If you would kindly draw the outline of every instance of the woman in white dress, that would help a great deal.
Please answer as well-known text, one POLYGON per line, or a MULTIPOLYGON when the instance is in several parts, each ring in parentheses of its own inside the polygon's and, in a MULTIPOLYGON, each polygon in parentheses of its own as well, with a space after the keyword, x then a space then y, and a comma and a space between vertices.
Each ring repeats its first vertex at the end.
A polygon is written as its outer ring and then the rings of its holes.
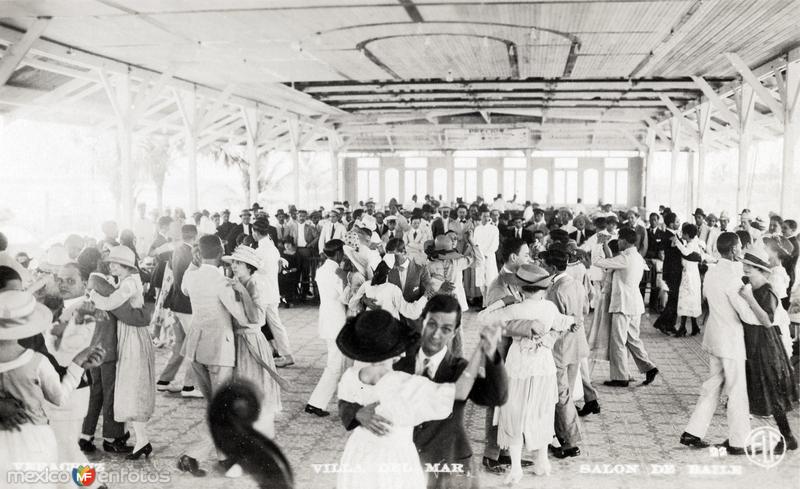
POLYGON ((523 445, 529 450, 536 450, 537 454, 534 471, 537 475, 550 473, 551 469, 547 456, 548 446, 554 435, 555 406, 558 401, 558 389, 556 375, 556 368, 551 349, 561 332, 574 325, 574 317, 560 314, 555 304, 545 299, 546 291, 552 280, 547 271, 534 264, 525 264, 517 270, 516 275, 523 298, 522 302, 505 306, 502 300, 490 305, 478 315, 479 322, 504 324, 504 335, 515 337, 505 360, 509 379, 508 402, 495 411, 498 430, 497 443, 502 448, 508 448, 511 461, 511 469, 505 480, 506 484, 517 484, 523 477, 521 464, 523 445))
POLYGON ((696 319, 702 315, 702 285, 699 268, 699 264, 705 254, 697 237, 697 226, 685 222, 681 228, 683 243, 674 236, 673 242, 682 254, 682 273, 678 299, 677 313, 681 320, 681 325, 674 336, 679 337, 686 335, 686 323, 687 317, 692 319, 692 337, 700 332, 696 319))
MULTIPOLYGON (((117 347, 118 353, 115 385, 114 414, 117 422, 131 422, 136 438, 133 454, 127 454, 126 459, 134 460, 143 455, 148 458, 152 450, 147 431, 147 423, 155 410, 155 366, 154 347, 147 327, 135 327, 118 320, 117 327, 117 347)), ((144 306, 143 286, 135 264, 135 256, 132 250, 124 246, 114 246, 104 261, 109 264, 110 274, 118 278, 119 283, 116 290, 106 298, 94 290, 90 290, 89 297, 99 310, 111 311, 128 302, 132 308, 138 309, 144 306)))
POLYGON ((393 370, 392 366, 417 340, 420 336, 385 310, 368 311, 348 320, 337 337, 337 345, 344 354, 357 362, 343 374, 338 390, 339 399, 364 405, 379 402, 375 412, 392 422, 392 431, 384 436, 377 436, 362 426, 355 428, 346 443, 337 480, 337 489, 422 489, 426 487, 426 480, 413 439, 413 427, 425 421, 445 419, 452 411, 454 401, 467 399, 481 363, 481 351, 494 351, 499 334, 486 335, 464 371, 455 383, 437 384, 427 378, 393 370))

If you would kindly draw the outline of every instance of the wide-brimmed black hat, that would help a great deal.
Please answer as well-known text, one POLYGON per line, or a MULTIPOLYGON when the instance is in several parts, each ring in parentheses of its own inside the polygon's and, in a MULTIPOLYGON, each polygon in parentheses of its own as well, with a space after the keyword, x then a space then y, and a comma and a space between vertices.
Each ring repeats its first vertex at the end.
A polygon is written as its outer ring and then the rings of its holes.
POLYGON ((353 318, 348 319, 338 335, 336 341, 337 346, 344 355, 355 360, 372 363, 379 362, 395 357, 409 349, 419 338, 419 334, 384 310, 368 310, 353 318))

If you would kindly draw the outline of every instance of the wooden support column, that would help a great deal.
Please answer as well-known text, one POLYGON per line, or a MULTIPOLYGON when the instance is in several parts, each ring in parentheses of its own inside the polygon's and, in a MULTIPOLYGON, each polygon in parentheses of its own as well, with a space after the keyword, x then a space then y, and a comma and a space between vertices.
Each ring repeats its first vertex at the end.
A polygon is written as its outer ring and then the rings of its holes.
POLYGON ((674 202, 675 192, 675 175, 677 172, 677 166, 680 153, 680 118, 676 117, 671 118, 671 160, 669 186, 669 201, 667 205, 675 208, 674 202))
POLYGON ((184 147, 187 158, 188 169, 189 211, 187 214, 195 212, 198 208, 197 156, 197 143, 199 119, 198 114, 200 111, 198 107, 198 102, 196 94, 196 86, 192 90, 181 93, 175 90, 174 95, 184 123, 185 135, 184 147))
POLYGON ((785 218, 789 216, 796 216, 800 208, 796 192, 800 178, 800 171, 796 170, 795 157, 798 141, 800 137, 800 61, 794 61, 788 63, 785 75, 777 74, 783 107, 784 125, 782 172, 781 185, 781 201, 780 212, 785 218))
POLYGON ((698 127, 697 136, 697 183, 694 187, 693 202, 692 207, 703 207, 703 188, 705 180, 705 161, 710 123, 711 107, 707 104, 701 104, 698 110, 698 116, 697 123, 698 127))
POLYGON ((737 105, 739 122, 738 129, 739 136, 738 157, 738 170, 736 202, 738 212, 747 207, 749 201, 748 190, 749 152, 751 139, 750 122, 754 105, 755 94, 752 88, 748 85, 743 84, 740 90, 735 97, 737 105))
POLYGON ((260 126, 260 117, 257 109, 253 108, 242 108, 246 132, 246 156, 248 164, 249 186, 249 196, 248 203, 253 203, 258 202, 259 194, 259 184, 258 149, 257 144, 260 126))
MULTIPOLYGON (((328 144, 329 146, 329 154, 331 169, 333 189, 333 201, 340 201, 339 176, 339 155, 337 150, 337 146, 334 140, 329 136, 328 144)), ((386 200, 385 195, 384 196, 384 200, 386 200)))
MULTIPOLYGON (((648 126, 646 138, 646 154, 643 160, 642 181, 643 179, 642 190, 642 198, 640 205, 646 209, 648 204, 648 198, 650 186, 650 172, 654 166, 656 147, 656 136, 654 128, 648 126)), ((646 218, 646 216, 641 217, 646 218)))
POLYGON ((290 136, 292 167, 293 174, 294 190, 293 194, 294 198, 294 204, 300 206, 299 198, 300 196, 300 165, 299 158, 300 130, 298 116, 292 116, 287 120, 288 130, 290 136))
MULTIPOLYGON (((447 181, 447 197, 452 207, 455 202, 455 184, 454 173, 455 169, 454 160, 454 153, 451 149, 446 152, 446 163, 448 172, 447 181)), ((451 215, 455 215, 455 209, 451 209, 451 215)))
POLYGON ((131 114, 130 74, 121 77, 117 90, 117 97, 119 110, 122 117, 117 127, 120 156, 120 196, 121 210, 120 223, 123 228, 132 226, 133 220, 133 195, 132 162, 132 128, 131 114))

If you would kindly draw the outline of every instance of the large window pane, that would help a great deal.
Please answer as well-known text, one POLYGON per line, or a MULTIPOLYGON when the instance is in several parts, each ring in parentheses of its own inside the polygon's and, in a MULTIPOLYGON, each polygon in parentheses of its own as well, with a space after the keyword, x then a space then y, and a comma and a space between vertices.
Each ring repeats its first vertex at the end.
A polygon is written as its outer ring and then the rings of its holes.
POLYGON ((470 202, 474 202, 477 197, 477 172, 473 170, 466 172, 466 182, 465 201, 470 202))
POLYGON ((593 206, 599 201, 599 172, 595 169, 588 169, 583 172, 583 201, 586 205, 593 206))
POLYGON ((427 168, 427 158, 423 157, 409 157, 405 159, 405 168, 427 168))
POLYGON ((465 171, 463 170, 454 170, 454 200, 459 197, 464 198, 466 190, 465 171))
POLYGON ((443 201, 447 201, 448 199, 447 185, 448 181, 448 173, 446 169, 442 168, 438 168, 433 171, 433 189, 432 191, 435 198, 443 201))
POLYGON ((497 172, 494 168, 490 168, 483 171, 482 187, 483 197, 486 201, 490 201, 494 199, 498 192, 497 172))
POLYGON ((531 198, 533 202, 543 205, 547 203, 548 199, 548 170, 540 168, 533 171, 532 180, 532 194, 531 198))
POLYGON ((359 170, 357 173, 357 195, 359 201, 367 201, 369 194, 369 179, 368 172, 364 170, 359 170))
POLYGON ((394 168, 390 168, 385 170, 384 178, 385 182, 384 184, 385 188, 385 201, 387 202, 393 198, 399 199, 400 195, 400 184, 399 171, 394 168))
POLYGON ((611 171, 604 171, 604 178, 603 201, 605 203, 615 203, 616 189, 616 183, 615 172, 611 171))
POLYGON ((357 159, 357 168, 379 168, 380 164, 380 158, 374 157, 361 157, 357 159))
POLYGON ((554 174, 554 203, 564 203, 566 200, 566 172, 562 170, 557 170, 554 174))
MULTIPOLYGON (((412 198, 416 193, 415 176, 413 171, 409 170, 404 170, 404 202, 410 202, 412 198)), ((417 195, 418 201, 422 201, 422 196, 417 195)))
POLYGON ((504 168, 523 169, 527 167, 527 159, 523 157, 519 158, 520 157, 508 157, 504 159, 504 168))
POLYGON ((571 204, 576 203, 578 195, 578 175, 577 171, 567 171, 566 174, 567 179, 566 186, 566 198, 567 200, 563 203, 571 204))
POLYGON ((427 185, 427 170, 416 170, 416 192, 421 200, 424 195, 428 194, 427 185))
POLYGON ((515 194, 517 197, 517 202, 523 202, 527 199, 526 187, 527 185, 526 170, 504 170, 503 181, 503 195, 506 200, 510 200, 515 194))
POLYGON ((477 158, 471 157, 458 157, 454 159, 454 168, 477 168, 477 158))
POLYGON ((554 168, 578 168, 578 158, 554 158, 554 168))
POLYGON ((605 168, 610 169, 627 169, 629 162, 628 158, 610 157, 604 160, 605 164, 605 168))
POLYGON ((625 205, 627 204, 628 194, 628 171, 616 171, 616 204, 625 205))

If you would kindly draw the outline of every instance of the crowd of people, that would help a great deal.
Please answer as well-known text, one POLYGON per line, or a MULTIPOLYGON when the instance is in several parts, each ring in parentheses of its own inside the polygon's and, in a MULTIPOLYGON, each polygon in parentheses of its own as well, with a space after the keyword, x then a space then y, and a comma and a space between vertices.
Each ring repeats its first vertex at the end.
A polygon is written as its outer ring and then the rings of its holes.
MULTIPOLYGON (((591 376, 597 361, 610 364, 609 387, 626 388, 635 378, 627 365, 630 353, 645 386, 660 375, 639 334, 642 318, 649 308, 656 330, 677 337, 702 333, 711 371, 680 442, 691 447, 709 447, 704 437, 723 390, 727 397, 728 440, 721 443, 729 454, 744 454, 751 415, 773 417, 783 437, 776 451, 797 449, 786 415, 798 404, 797 347, 800 300, 797 221, 773 215, 763 222, 745 208, 733 224, 724 211, 717 216, 697 209, 685 223, 667 206, 648 214, 638 207, 614 211, 611 206, 544 209, 530 202, 513 210, 502 198, 447 205, 430 196, 403 207, 393 198, 383 209, 374 202, 334 202, 330 208, 304 209, 292 205, 271 214, 256 202, 233 222, 229 210, 196 212, 190 219, 179 209, 148 214, 143 204, 131 229, 121 230, 113 220, 102 224, 100 240, 73 234, 34 260, 23 250, 11 257, 0 233, 0 458, 3 462, 80 463, 97 448, 94 439, 102 413, 102 449, 134 460, 154 452, 146 430, 159 392, 212 401, 216 393, 242 394, 229 386, 245 385, 260 407, 250 430, 267 442, 275 438, 274 421, 287 383, 278 370, 295 365, 289 332, 281 320, 280 308, 318 304, 318 333, 328 350, 325 368, 303 411, 324 418, 335 396, 342 425, 349 435, 341 461, 338 482, 340 489, 407 487, 476 487, 478 478, 462 416, 467 399, 486 408, 483 471, 505 474, 506 483, 519 483, 527 466, 537 475, 551 474, 549 459, 580 456, 581 417, 601 413, 601 404, 591 376), (463 314, 471 310, 481 338, 474 352, 464 352, 463 314), (155 349, 172 348, 164 369, 156 373, 155 349)), ((177 467, 198 477, 207 474, 203 466, 216 457, 228 477, 255 470, 252 456, 225 443, 213 426, 184 448, 177 467)))

